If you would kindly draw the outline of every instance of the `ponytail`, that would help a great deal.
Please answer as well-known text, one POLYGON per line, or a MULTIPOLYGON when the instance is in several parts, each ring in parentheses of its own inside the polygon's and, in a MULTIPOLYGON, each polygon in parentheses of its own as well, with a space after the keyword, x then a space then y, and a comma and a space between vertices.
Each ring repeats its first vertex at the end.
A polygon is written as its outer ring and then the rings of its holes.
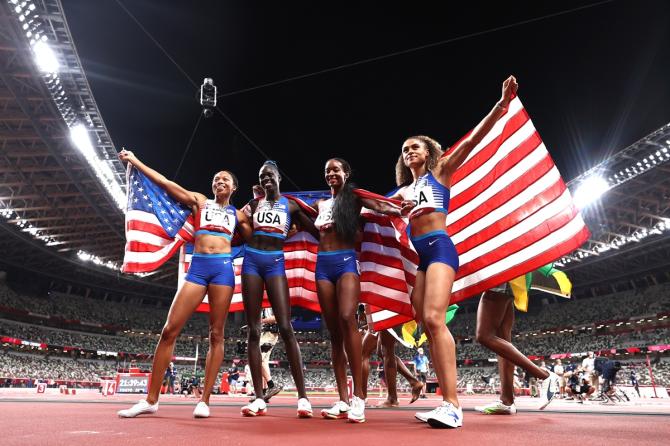
MULTIPOLYGON (((357 234, 360 228, 360 206, 358 197, 354 192, 355 185, 350 181, 346 181, 334 200, 333 209, 333 218, 336 234, 344 240, 351 243, 355 242, 357 234)), ((340 163, 344 172, 350 179, 351 175, 351 168, 348 162, 340 158, 332 158, 336 161, 340 163)))

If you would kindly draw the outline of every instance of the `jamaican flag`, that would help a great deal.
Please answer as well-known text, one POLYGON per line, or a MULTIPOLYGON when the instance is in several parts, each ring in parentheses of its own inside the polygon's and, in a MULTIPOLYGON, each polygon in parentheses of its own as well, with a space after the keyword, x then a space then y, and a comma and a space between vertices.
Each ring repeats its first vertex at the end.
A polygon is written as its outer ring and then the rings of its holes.
POLYGON ((572 284, 565 273, 553 267, 553 263, 544 266, 534 271, 509 281, 514 298, 515 307, 520 311, 526 312, 528 308, 528 291, 532 289, 541 291, 567 298, 571 298, 572 284))
MULTIPOLYGON (((404 341, 412 347, 420 347, 427 339, 425 332, 420 332, 419 328, 415 320, 412 320, 402 325, 402 336, 404 341)), ((455 304, 448 307, 445 319, 445 324, 449 324, 454 317, 456 312, 459 307, 455 304)))

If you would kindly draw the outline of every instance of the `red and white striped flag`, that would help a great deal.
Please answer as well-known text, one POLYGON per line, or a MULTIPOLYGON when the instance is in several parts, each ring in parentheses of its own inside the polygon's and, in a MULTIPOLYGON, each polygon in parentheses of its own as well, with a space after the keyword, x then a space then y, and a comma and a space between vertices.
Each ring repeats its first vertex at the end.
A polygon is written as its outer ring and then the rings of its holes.
POLYGON ((126 241, 122 271, 128 273, 142 273, 156 270, 170 258, 184 242, 193 242, 193 224, 190 210, 182 205, 172 198, 162 189, 129 163, 127 171, 127 179, 128 201, 126 212, 126 223, 125 227, 126 241))
MULTIPOLYGON (((517 96, 510 104, 508 110, 453 175, 446 229, 455 245, 459 256, 460 267, 452 291, 451 303, 456 303, 549 263, 576 249, 589 238, 589 231, 572 200, 570 193, 520 100, 517 96)), ((395 229, 385 217, 377 215, 366 222, 361 253, 361 300, 373 305, 372 319, 376 329, 389 328, 412 317, 409 297, 419 259, 405 240, 406 235, 395 229)))

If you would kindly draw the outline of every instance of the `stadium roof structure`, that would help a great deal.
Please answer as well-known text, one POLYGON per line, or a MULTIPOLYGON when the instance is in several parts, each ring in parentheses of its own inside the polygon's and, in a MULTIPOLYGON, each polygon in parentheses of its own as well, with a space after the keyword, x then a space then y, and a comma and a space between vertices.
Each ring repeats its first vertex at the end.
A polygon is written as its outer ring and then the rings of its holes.
MULTIPOLYGON (((117 151, 102 119, 76 50, 60 0, 0 0, 0 182, 0 263, 92 287, 152 297, 168 297, 176 287, 176 270, 174 261, 156 274, 141 278, 119 274, 118 267, 124 248, 124 223, 123 206, 125 170, 116 157, 117 151)), ((670 264, 670 133, 670 123, 589 170, 569 183, 574 194, 581 187, 595 197, 592 180, 600 180, 600 199, 582 210, 593 237, 576 252, 560 260, 576 287, 594 293, 597 288, 661 273, 667 276, 670 264)))
POLYGON ((618 282, 649 278, 652 282, 659 274, 665 277, 664 281, 670 280, 670 123, 662 127, 615 154, 574 179, 568 185, 575 196, 584 195, 595 201, 581 211, 592 234, 590 239, 574 253, 562 259, 561 264, 576 285, 582 288, 612 286, 618 282))
POLYGON ((162 274, 175 275, 174 267, 148 280, 122 276, 119 272, 101 265, 117 267, 124 248, 124 217, 118 197, 122 197, 126 171, 116 157, 116 150, 101 117, 78 56, 59 1, 51 0, 24 2, 1 0, 0 5, 0 153, 0 216, 0 262, 52 276, 128 292, 151 295, 171 293, 174 288, 161 284, 162 274), (57 71, 44 67, 44 63, 56 64, 57 71), (82 262, 78 254, 90 259, 95 262, 82 262), (46 47, 52 51, 47 54, 40 53, 46 47))

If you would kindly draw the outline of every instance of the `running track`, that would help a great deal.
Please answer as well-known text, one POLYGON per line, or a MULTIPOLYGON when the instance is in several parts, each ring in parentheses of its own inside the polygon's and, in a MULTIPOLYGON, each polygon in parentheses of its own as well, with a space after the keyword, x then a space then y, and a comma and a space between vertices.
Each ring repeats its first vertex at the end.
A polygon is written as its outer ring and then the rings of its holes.
MULTIPOLYGON (((3 446, 26 445, 171 445, 261 445, 274 446, 305 445, 370 446, 413 445, 430 444, 437 441, 469 446, 481 445, 596 444, 652 445, 670 445, 670 411, 668 402, 643 407, 639 405, 607 407, 595 405, 578 405, 560 401, 549 406, 547 411, 542 412, 531 409, 536 402, 529 399, 519 402, 520 412, 515 416, 484 416, 471 411, 473 406, 482 402, 480 398, 463 397, 465 427, 454 430, 437 430, 415 420, 412 413, 424 407, 434 407, 436 400, 422 400, 409 407, 403 399, 401 408, 393 409, 366 409, 367 423, 356 425, 340 420, 324 420, 319 417, 303 420, 295 418, 295 398, 280 397, 270 405, 267 417, 245 418, 239 415, 242 399, 212 399, 211 418, 195 420, 191 415, 195 401, 169 397, 165 398, 157 414, 133 419, 118 419, 115 412, 133 401, 127 395, 111 399, 75 398, 12 398, 5 395, 0 400, 4 430, 0 442, 3 446)), ((334 398, 313 398, 316 413, 334 398)))

